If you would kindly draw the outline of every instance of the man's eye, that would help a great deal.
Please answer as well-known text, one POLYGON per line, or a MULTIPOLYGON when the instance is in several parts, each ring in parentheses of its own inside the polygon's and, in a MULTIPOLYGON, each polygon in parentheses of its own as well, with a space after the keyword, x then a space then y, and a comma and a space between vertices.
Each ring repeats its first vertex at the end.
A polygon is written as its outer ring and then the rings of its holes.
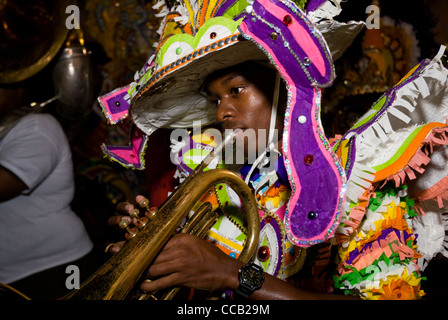
POLYGON ((219 105, 221 100, 219 99, 211 99, 211 103, 215 105, 216 106, 218 106, 219 105))
POLYGON ((242 91, 242 87, 235 87, 231 88, 230 92, 235 95, 236 94, 240 93, 242 91))

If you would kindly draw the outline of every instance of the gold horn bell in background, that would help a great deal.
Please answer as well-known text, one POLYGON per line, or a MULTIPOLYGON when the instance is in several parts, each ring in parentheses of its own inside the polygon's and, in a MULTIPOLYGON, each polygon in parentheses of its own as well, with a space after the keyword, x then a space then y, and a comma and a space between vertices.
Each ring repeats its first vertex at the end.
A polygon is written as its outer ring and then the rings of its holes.
MULTIPOLYGON (((245 246, 237 259, 245 263, 251 259, 257 247, 260 227, 258 208, 256 200, 250 189, 238 175, 228 170, 223 169, 203 170, 211 162, 203 161, 201 165, 193 172, 187 178, 179 187, 161 206, 153 215, 149 216, 149 221, 143 224, 140 230, 128 230, 128 240, 119 252, 113 256, 88 279, 81 285, 80 289, 74 290, 63 299, 86 300, 121 300, 126 298, 133 288, 137 285, 145 271, 168 240, 172 237, 183 220, 187 218, 191 210, 202 196, 211 188, 218 184, 224 183, 234 190, 241 200, 246 214, 247 226, 247 236, 245 246)), ((208 215, 206 208, 202 207, 188 219, 183 231, 187 229, 192 230, 194 235, 203 236, 213 224, 214 219, 195 219, 198 214, 208 215), (189 225, 197 220, 202 220, 198 225, 189 225)), ((176 291, 176 287, 162 298, 167 300, 172 299, 176 291)))
POLYGON ((95 92, 94 81, 95 74, 91 59, 91 52, 86 47, 79 17, 79 24, 73 23, 71 5, 76 5, 77 1, 73 0, 0 0, 0 85, 24 85, 24 81, 37 77, 33 83, 25 85, 40 89, 40 95, 30 97, 30 107, 34 110, 38 110, 54 102, 55 110, 58 116, 70 125, 65 127, 69 140, 84 123, 80 120, 86 119, 92 111, 97 95, 95 92))
POLYGON ((69 30, 65 27, 65 21, 67 17, 66 8, 70 3, 70 1, 62 0, 52 1, 44 0, 22 0, 16 1, 4 0, 0 0, 0 83, 5 84, 18 82, 27 79, 36 74, 48 65, 57 54, 64 43, 69 30))

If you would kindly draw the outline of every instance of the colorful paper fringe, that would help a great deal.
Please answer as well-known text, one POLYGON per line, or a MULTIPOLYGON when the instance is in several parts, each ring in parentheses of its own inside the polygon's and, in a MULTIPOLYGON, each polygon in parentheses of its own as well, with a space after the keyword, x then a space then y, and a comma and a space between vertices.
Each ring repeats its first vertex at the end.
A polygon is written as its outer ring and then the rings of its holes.
POLYGON ((339 253, 340 262, 337 273, 334 278, 336 288, 342 290, 347 294, 356 294, 365 299, 393 299, 402 297, 408 299, 419 299, 425 294, 420 288, 420 272, 416 260, 422 256, 417 252, 416 237, 410 227, 408 211, 410 207, 410 199, 405 192, 405 188, 399 189, 392 187, 386 187, 382 190, 376 191, 368 197, 369 201, 362 225, 347 241, 340 246, 339 253))

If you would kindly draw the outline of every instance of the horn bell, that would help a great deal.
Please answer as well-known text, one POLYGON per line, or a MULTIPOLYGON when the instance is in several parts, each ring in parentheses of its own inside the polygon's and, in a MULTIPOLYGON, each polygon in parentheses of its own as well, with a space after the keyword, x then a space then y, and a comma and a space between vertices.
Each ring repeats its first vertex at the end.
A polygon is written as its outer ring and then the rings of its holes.
POLYGON ((0 83, 5 84, 18 82, 29 78, 37 73, 47 66, 57 54, 66 39, 68 32, 65 22, 68 16, 65 11, 67 7, 71 2, 67 0, 55 0, 51 1, 35 0, 0 0, 0 83))

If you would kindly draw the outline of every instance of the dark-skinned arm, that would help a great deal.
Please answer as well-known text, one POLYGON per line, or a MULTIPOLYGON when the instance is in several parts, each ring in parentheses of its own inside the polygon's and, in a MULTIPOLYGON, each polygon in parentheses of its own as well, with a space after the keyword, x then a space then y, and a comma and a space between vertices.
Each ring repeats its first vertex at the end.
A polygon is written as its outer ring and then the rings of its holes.
MULTIPOLYGON (((145 291, 151 292, 180 285, 201 290, 220 291, 231 290, 235 292, 239 285, 238 273, 243 263, 227 255, 214 245, 204 240, 188 234, 178 234, 171 238, 153 262, 147 271, 146 278, 153 281, 142 283, 140 288, 145 291)), ((304 290, 268 274, 264 272, 265 278, 262 288, 254 292, 249 298, 255 300, 323 300, 358 299, 357 297, 322 293, 304 290)), ((121 213, 129 212, 135 207, 128 203, 120 203, 117 209, 121 213)), ((119 223, 123 216, 114 216, 109 221, 111 226, 119 223)), ((110 253, 117 253, 123 243, 118 243, 111 248, 110 253)))
MULTIPOLYGON (((148 270, 147 278, 157 280, 143 283, 141 288, 149 292, 177 285, 181 285, 202 290, 218 291, 231 290, 235 292, 239 285, 238 272, 243 263, 225 254, 214 245, 194 236, 185 234, 180 234, 173 237, 167 244, 148 270)), ((314 300, 355 299, 355 297, 314 292, 303 290, 277 278, 265 273, 265 280, 261 289, 254 292, 248 299, 261 300, 314 300)))

